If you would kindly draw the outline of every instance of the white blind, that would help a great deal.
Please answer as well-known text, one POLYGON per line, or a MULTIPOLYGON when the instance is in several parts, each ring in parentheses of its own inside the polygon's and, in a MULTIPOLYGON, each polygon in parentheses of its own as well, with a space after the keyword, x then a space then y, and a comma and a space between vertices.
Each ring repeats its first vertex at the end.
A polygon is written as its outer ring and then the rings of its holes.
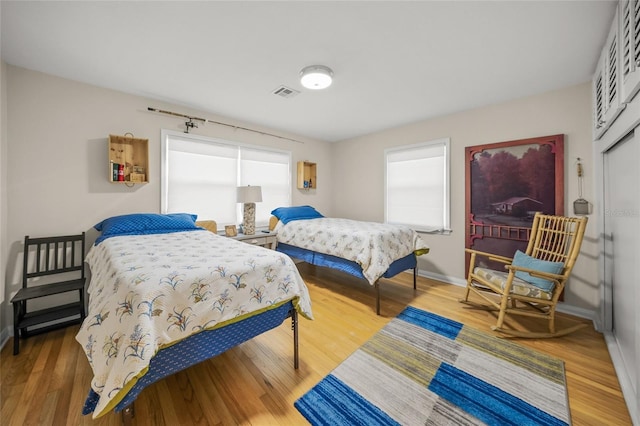
MULTIPOLYGON (((290 155, 287 153, 268 151, 246 147, 241 147, 240 152, 240 171, 239 186, 252 185, 261 185, 263 202, 256 203, 256 226, 266 226, 271 216, 270 212, 277 207, 290 205, 290 155)), ((239 205, 239 210, 243 206, 239 205)))
POLYGON ((220 226, 240 223, 242 219, 242 204, 238 204, 236 198, 236 187, 246 185, 261 186, 263 202, 256 203, 256 226, 264 226, 268 224, 270 213, 276 206, 290 206, 290 153, 242 145, 235 143, 197 136, 162 131, 163 144, 161 209, 163 213, 187 212, 198 214, 198 220, 216 220, 220 226))
POLYGON ((385 221, 389 223, 403 224, 422 231, 449 230, 449 176, 448 163, 449 139, 442 139, 421 144, 401 147, 385 150, 386 169, 385 178, 385 221))

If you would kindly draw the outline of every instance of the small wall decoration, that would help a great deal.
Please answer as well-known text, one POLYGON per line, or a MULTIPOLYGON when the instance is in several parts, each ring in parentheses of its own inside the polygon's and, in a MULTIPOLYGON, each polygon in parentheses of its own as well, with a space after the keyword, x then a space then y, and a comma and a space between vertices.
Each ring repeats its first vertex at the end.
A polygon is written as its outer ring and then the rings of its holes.
POLYGON ((225 235, 228 237, 232 237, 237 236, 237 229, 235 225, 229 225, 225 226, 225 235))
POLYGON ((123 183, 128 186, 133 186, 134 183, 148 183, 148 177, 149 156, 148 151, 148 139, 135 138, 132 133, 127 132, 124 136, 113 135, 109 135, 108 143, 109 149, 110 174, 109 178, 111 182, 123 183))
MULTIPOLYGON (((511 257, 517 249, 525 251, 529 237, 534 214, 538 211, 548 214, 564 215, 564 134, 465 147, 466 204, 465 208, 466 216, 465 233, 466 247, 511 257)), ((501 270, 502 264, 486 265, 501 270)), ((468 255, 465 263, 468 269, 468 255)))

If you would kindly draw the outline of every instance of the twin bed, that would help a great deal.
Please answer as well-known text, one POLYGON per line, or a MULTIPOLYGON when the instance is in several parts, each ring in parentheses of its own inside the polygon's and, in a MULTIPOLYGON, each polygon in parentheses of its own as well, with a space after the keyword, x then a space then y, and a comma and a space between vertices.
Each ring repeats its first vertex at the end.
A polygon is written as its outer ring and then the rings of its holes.
POLYGON ((364 222, 325 218, 309 206, 274 209, 278 224, 273 223, 278 239, 277 251, 254 246, 215 234, 196 225, 194 214, 134 214, 108 218, 95 227, 102 233, 85 258, 92 272, 89 288, 89 312, 76 338, 83 347, 94 374, 83 412, 97 418, 112 410, 128 412, 139 393, 147 386, 169 375, 214 356, 279 325, 288 317, 292 320, 294 351, 294 367, 298 368, 298 314, 312 320, 311 303, 307 289, 291 257, 299 258, 315 265, 332 267, 365 279, 377 288, 377 314, 380 309, 378 280, 414 268, 414 289, 415 283, 416 256, 428 252, 428 248, 415 232, 405 228, 364 222))
POLYGON ((294 364, 297 369, 297 315, 312 319, 311 303, 307 289, 292 260, 286 255, 217 235, 196 226, 194 215, 153 215, 139 214, 110 218, 95 227, 103 232, 85 258, 92 272, 89 288, 89 312, 76 338, 83 348, 94 374, 83 412, 97 418, 111 410, 120 411, 128 407, 146 386, 166 376, 209 358, 281 324, 287 318, 291 317, 294 329, 294 364))
POLYGON ((277 233, 277 250, 290 256, 314 265, 336 269, 367 281, 376 288, 376 313, 380 315, 380 278, 390 278, 401 272, 412 269, 414 290, 416 288, 417 256, 428 253, 429 249, 418 233, 408 227, 338 218, 327 218, 310 206, 275 208, 269 228, 277 233))

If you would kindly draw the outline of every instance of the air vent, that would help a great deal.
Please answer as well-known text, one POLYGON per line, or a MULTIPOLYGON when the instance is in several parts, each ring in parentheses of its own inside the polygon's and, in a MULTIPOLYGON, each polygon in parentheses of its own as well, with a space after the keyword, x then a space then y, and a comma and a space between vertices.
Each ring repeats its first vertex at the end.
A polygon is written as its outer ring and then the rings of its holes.
POLYGON ((280 86, 272 92, 274 94, 281 97, 286 98, 290 98, 295 96, 301 92, 298 91, 285 86, 280 86))

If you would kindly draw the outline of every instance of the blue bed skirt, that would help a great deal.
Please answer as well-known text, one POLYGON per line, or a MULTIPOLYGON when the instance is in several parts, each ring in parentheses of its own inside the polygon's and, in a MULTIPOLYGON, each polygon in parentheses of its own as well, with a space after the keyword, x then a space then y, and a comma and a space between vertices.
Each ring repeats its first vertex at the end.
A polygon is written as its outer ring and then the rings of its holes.
MULTIPOLYGON (((332 268, 342 271, 362 279, 365 279, 360 265, 355 262, 331 255, 316 252, 283 243, 278 243, 276 250, 286 254, 293 258, 297 258, 314 265, 332 268)), ((383 275, 384 278, 391 278, 399 273, 409 269, 414 269, 417 265, 416 254, 412 253, 393 262, 383 275)))
MULTIPOLYGON (((296 314, 292 301, 279 307, 214 330, 204 331, 194 335, 170 347, 160 350, 151 361, 148 373, 142 377, 137 382, 114 409, 118 413, 133 402, 144 388, 165 377, 220 354, 262 333, 278 326, 287 318, 296 314)), ((82 413, 86 415, 93 412, 97 404, 99 396, 95 391, 91 389, 83 407, 82 413)))

